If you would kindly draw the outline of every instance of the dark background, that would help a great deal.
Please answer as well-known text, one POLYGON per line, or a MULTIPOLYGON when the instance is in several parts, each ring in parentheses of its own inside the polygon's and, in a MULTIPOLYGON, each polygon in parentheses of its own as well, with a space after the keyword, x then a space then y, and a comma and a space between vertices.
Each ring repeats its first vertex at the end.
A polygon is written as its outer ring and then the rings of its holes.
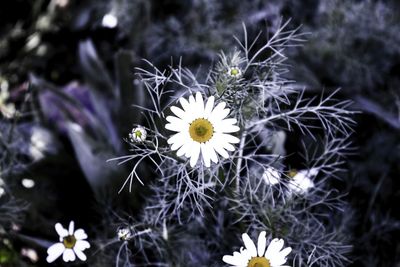
MULTIPOLYGON (((0 2, 0 80, 7 80, 11 94, 10 99, 22 113, 15 120, 1 119, 2 138, 5 144, 0 153, 7 156, 1 166, 14 202, 8 212, 13 219, 2 222, 6 232, 0 234, 0 266, 41 266, 46 255, 41 242, 55 240, 54 223, 59 221, 65 224, 73 218, 78 226, 88 230, 89 235, 103 241, 114 235, 119 219, 113 213, 122 213, 133 217, 140 208, 140 201, 144 194, 127 193, 116 194, 128 169, 104 161, 116 156, 126 154, 128 145, 122 140, 139 118, 130 105, 140 100, 134 81, 134 68, 144 65, 142 58, 146 58, 161 69, 182 58, 183 64, 194 71, 201 66, 208 67, 217 57, 219 50, 230 51, 236 46, 232 35, 241 36, 243 21, 252 37, 262 30, 265 36, 277 29, 278 21, 291 19, 290 28, 301 26, 300 32, 310 32, 303 47, 290 49, 287 53, 291 72, 286 76, 306 88, 307 94, 313 95, 341 88, 339 99, 353 99, 352 109, 361 111, 353 116, 357 123, 352 139, 355 153, 348 155, 345 172, 335 186, 347 194, 345 200, 350 203, 349 227, 352 233, 351 266, 400 266, 400 180, 400 5, 398 1, 371 1, 296 0, 272 1, 154 0, 86 1, 10 0, 0 2), (35 263, 20 255, 20 249, 35 248, 40 257, 39 262, 35 263), (103 27, 102 20, 106 13, 113 13, 119 20, 115 28, 103 27), (35 187, 29 190, 20 185, 23 177, 35 180, 35 187), (32 140, 35 131, 46 141, 45 147, 32 140), (71 122, 81 126, 85 134, 77 136, 74 132, 71 122), (32 143, 42 155, 39 159, 32 155, 32 143), (122 96, 119 102, 111 98, 115 89, 122 96), (97 191, 106 184, 109 190, 97 191), (13 152, 5 150, 6 144, 13 152)), ((288 150, 294 149, 295 144, 288 142, 288 150)), ((103 255, 105 266, 108 258, 103 255)))

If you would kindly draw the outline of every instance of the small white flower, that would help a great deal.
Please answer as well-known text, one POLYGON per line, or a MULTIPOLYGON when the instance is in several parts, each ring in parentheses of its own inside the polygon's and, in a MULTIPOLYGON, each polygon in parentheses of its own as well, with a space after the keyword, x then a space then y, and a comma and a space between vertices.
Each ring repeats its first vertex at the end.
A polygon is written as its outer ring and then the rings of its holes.
POLYGON ((142 142, 146 139, 147 135, 147 132, 144 127, 140 126, 134 128, 129 135, 131 142, 142 142))
POLYGON ((292 174, 293 177, 288 186, 289 192, 289 194, 294 193, 300 194, 305 193, 307 193, 310 188, 314 187, 314 182, 310 179, 314 177, 318 174, 318 169, 316 168, 312 168, 308 170, 301 170, 296 173, 292 174))
POLYGON ((235 66, 231 67, 230 67, 227 73, 230 77, 236 78, 241 77, 242 73, 241 69, 239 67, 235 66))
POLYGON ((83 251, 88 248, 90 248, 90 244, 84 239, 87 239, 87 235, 83 229, 78 229, 74 232, 74 223, 72 220, 69 225, 69 230, 65 229, 60 223, 55 224, 55 228, 60 238, 60 242, 53 245, 49 247, 47 251, 48 255, 46 259, 48 263, 55 261, 59 256, 63 255, 64 262, 75 261, 77 255, 80 260, 85 261, 87 258, 83 251))
POLYGON ((108 28, 115 28, 118 24, 118 20, 116 16, 110 13, 105 15, 104 16, 102 19, 102 26, 108 28))
POLYGON ((38 161, 42 160, 45 156, 53 139, 52 135, 46 130, 42 128, 36 127, 32 129, 32 133, 30 138, 29 153, 32 158, 34 161, 38 161))
POLYGON ((22 179, 21 183, 23 186, 24 187, 28 189, 33 188, 35 185, 35 181, 31 179, 25 178, 23 179, 22 179))
POLYGON ((122 227, 117 230, 117 235, 119 240, 124 241, 129 240, 132 236, 131 229, 130 231, 129 227, 122 227))
POLYGON ((280 174, 278 170, 272 167, 270 167, 264 172, 262 177, 267 184, 272 185, 278 184, 280 180, 280 174))
POLYGON ((286 267, 282 264, 285 264, 287 260, 286 258, 289 253, 293 250, 289 247, 282 249, 284 245, 284 240, 276 238, 272 240, 270 244, 266 248, 266 232, 262 231, 259 235, 257 245, 257 247, 247 234, 245 232, 242 236, 245 248, 241 247, 240 252, 234 252, 233 256, 229 255, 225 255, 222 260, 226 263, 236 267, 286 267))
POLYGON ((193 168, 199 159, 200 151, 205 166, 210 168, 210 161, 217 163, 218 161, 217 153, 225 158, 229 157, 227 152, 236 150, 232 144, 239 143, 239 139, 230 134, 241 130, 238 126, 234 125, 238 121, 234 118, 226 118, 231 110, 226 107, 226 102, 221 102, 214 107, 214 97, 210 96, 206 104, 204 102, 201 93, 197 92, 195 97, 191 95, 188 100, 181 98, 179 99, 182 109, 175 106, 171 106, 171 111, 177 116, 168 116, 166 119, 169 123, 165 125, 166 129, 176 132, 167 142, 172 145, 171 150, 176 150, 179 157, 184 155, 190 159, 190 164, 193 168))

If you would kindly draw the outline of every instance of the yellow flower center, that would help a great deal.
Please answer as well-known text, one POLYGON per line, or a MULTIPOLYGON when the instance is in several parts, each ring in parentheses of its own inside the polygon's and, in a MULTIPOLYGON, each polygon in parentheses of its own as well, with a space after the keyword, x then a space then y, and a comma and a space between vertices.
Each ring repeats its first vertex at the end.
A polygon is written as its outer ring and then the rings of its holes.
POLYGON ((142 132, 138 130, 136 132, 135 130, 135 135, 137 138, 141 138, 142 136, 142 132))
POLYGON ((238 75, 239 74, 239 70, 235 68, 232 68, 230 72, 231 75, 234 76, 238 75))
POLYGON ((190 124, 189 131, 190 136, 193 140, 197 142, 202 143, 209 141, 212 137, 214 132, 213 126, 209 120, 202 118, 200 118, 195 120, 190 124))
POLYGON ((291 169, 290 171, 289 169, 288 175, 291 179, 292 178, 298 173, 296 169, 291 169))
POLYGON ((264 257, 252 257, 249 261, 247 267, 271 267, 269 260, 264 257))
POLYGON ((63 243, 66 248, 72 249, 75 245, 77 240, 76 239, 73 235, 69 235, 63 238, 63 243))

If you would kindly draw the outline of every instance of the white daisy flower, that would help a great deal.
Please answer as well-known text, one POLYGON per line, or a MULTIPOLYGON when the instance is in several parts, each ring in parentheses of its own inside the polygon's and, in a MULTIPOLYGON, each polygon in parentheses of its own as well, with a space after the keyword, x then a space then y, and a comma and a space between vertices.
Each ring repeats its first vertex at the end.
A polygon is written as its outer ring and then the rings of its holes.
POLYGON ((269 185, 274 185, 279 183, 281 177, 279 171, 276 169, 272 167, 270 167, 263 173, 262 177, 265 182, 269 185))
POLYGON ((63 259, 65 262, 74 261, 77 257, 84 262, 87 258, 83 251, 88 248, 90 248, 90 244, 86 241, 87 235, 83 229, 78 229, 74 232, 74 223, 72 220, 69 225, 69 230, 65 229, 60 223, 55 224, 55 228, 60 238, 60 242, 56 243, 49 247, 47 251, 48 255, 46 259, 48 263, 55 261, 59 256, 63 255, 63 259))
POLYGON ((167 142, 171 145, 171 150, 176 150, 179 157, 184 155, 190 159, 190 164, 193 168, 199 159, 200 151, 205 166, 210 168, 210 161, 217 163, 218 161, 217 153, 224 158, 228 158, 228 151, 236 150, 232 144, 239 143, 239 139, 230 134, 241 130, 238 126, 234 125, 238 121, 234 118, 226 118, 230 111, 226 106, 226 102, 220 102, 214 107, 215 98, 211 95, 205 105, 201 93, 197 92, 195 97, 191 95, 188 100, 181 98, 179 99, 182 109, 173 105, 170 110, 177 116, 168 116, 166 119, 169 123, 165 125, 166 129, 176 132, 167 142))
POLYGON ((222 260, 226 263, 236 267, 288 267, 283 265, 287 261, 286 256, 290 253, 292 249, 288 247, 282 250, 284 243, 285 242, 281 239, 274 238, 266 248, 266 232, 262 231, 259 235, 257 245, 257 247, 247 234, 245 232, 242 236, 243 241, 245 245, 245 248, 241 247, 240 252, 234 252, 233 256, 229 255, 225 255, 222 260))
POLYGON ((314 187, 314 182, 310 179, 314 177, 318 174, 318 169, 316 168, 312 168, 308 170, 293 171, 288 175, 292 177, 292 179, 288 185, 289 193, 289 194, 294 193, 300 194, 308 192, 310 188, 314 187))
POLYGON ((146 139, 147 135, 147 132, 145 128, 141 126, 137 126, 139 127, 134 128, 129 135, 131 142, 142 142, 146 139))
POLYGON ((234 67, 230 67, 227 73, 230 77, 237 78, 241 76, 242 74, 242 72, 240 68, 236 66, 232 66, 234 67))

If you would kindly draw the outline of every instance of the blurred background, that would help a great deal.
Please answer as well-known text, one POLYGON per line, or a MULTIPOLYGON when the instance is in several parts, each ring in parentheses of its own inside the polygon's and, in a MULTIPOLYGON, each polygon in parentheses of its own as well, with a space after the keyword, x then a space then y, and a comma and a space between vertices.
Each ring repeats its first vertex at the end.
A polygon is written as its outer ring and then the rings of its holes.
MULTIPOLYGON (((306 88, 306 95, 317 95, 341 88, 338 97, 343 100, 352 99, 352 109, 361 112, 354 115, 357 124, 351 138, 354 148, 345 165, 346 170, 334 185, 346 195, 345 200, 350 203, 348 214, 348 226, 351 230, 351 266, 400 266, 400 5, 399 1, 281 0, 220 1, 214 0, 118 0, 112 1, 96 0, 10 0, 0 2, 0 254, 0 266, 45 266, 46 246, 58 239, 54 230, 54 224, 61 221, 65 226, 72 218, 78 227, 86 230, 90 238, 103 245, 113 238, 117 227, 140 212, 142 200, 146 194, 140 184, 134 184, 133 192, 117 193, 129 172, 130 164, 119 166, 106 160, 128 153, 129 146, 124 140, 135 123, 140 123, 140 113, 132 104, 145 105, 147 101, 134 74, 135 68, 145 66, 144 57, 162 70, 172 63, 179 63, 204 76, 202 72, 218 59, 218 51, 230 52, 237 46, 233 36, 242 37, 242 22, 246 24, 249 36, 256 36, 261 30, 264 40, 277 29, 279 22, 291 19, 290 28, 301 26, 300 31, 310 33, 303 47, 296 47, 287 51, 289 71, 286 78, 296 81, 297 86, 306 88)), ((108 253, 98 253, 94 247, 91 252, 94 256, 86 263, 75 263, 76 266, 110 266, 119 248, 110 246, 108 253)), ((288 151, 295 150, 299 144, 289 139, 285 146, 288 151)))

